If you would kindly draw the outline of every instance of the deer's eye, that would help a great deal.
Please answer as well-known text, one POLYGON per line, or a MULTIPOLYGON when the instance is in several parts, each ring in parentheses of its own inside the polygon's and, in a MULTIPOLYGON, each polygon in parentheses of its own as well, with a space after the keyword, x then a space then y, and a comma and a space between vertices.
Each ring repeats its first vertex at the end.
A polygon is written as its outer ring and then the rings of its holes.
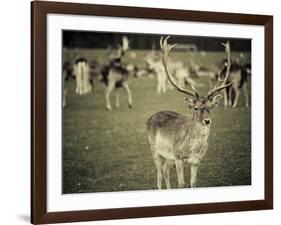
POLYGON ((196 111, 200 109, 197 107, 194 108, 196 111))

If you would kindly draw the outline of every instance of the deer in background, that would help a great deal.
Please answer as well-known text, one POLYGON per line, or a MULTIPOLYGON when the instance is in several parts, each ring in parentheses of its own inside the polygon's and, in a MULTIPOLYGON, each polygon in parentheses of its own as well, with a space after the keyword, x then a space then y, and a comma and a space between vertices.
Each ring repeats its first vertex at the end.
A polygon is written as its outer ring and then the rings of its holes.
POLYGON ((75 63, 73 66, 73 73, 76 78, 76 93, 80 95, 84 95, 92 91, 92 86, 90 82, 90 67, 88 63, 86 58, 81 57, 77 59, 76 59, 75 63))
POLYGON ((184 115, 171 111, 165 111, 157 112, 148 119, 147 124, 147 128, 148 140, 150 144, 152 155, 157 171, 157 186, 160 190, 162 186, 162 177, 164 177, 167 189, 171 188, 169 177, 169 171, 175 163, 178 181, 178 187, 182 188, 185 186, 184 175, 184 162, 187 161, 191 166, 191 172, 190 185, 192 188, 196 187, 197 173, 199 165, 208 148, 208 138, 210 133, 211 119, 211 112, 218 104, 222 96, 218 93, 232 84, 230 83, 226 83, 228 79, 230 66, 230 43, 228 42, 224 44, 227 57, 228 65, 225 78, 222 83, 210 90, 206 97, 200 96, 192 85, 192 90, 185 89, 176 83, 170 72, 168 64, 168 54, 176 44, 170 45, 167 43, 168 37, 166 39, 160 38, 160 44, 162 52, 162 57, 163 63, 167 77, 171 83, 178 91, 183 93, 188 96, 185 100, 189 107, 193 112, 192 116, 184 115))
MULTIPOLYGON (((240 64, 237 62, 232 62, 230 68, 229 76, 227 82, 232 83, 232 85, 225 89, 224 94, 224 104, 226 108, 228 106, 233 107, 237 107, 240 94, 241 90, 243 90, 245 98, 245 106, 249 108, 249 104, 248 85, 248 77, 249 77, 251 73, 250 64, 246 64, 244 65, 240 64)), ((227 61, 228 60, 224 59, 221 64, 218 73, 217 71, 216 79, 219 80, 223 80, 226 74, 227 68, 227 61)))
POLYGON ((166 76, 162 76, 165 72, 164 68, 160 59, 154 54, 151 54, 145 57, 145 61, 149 69, 154 71, 156 73, 157 83, 157 88, 156 90, 158 94, 162 93, 166 93, 167 89, 167 83, 168 81, 166 76))
MULTIPOLYGON (((112 91, 116 88, 116 89, 120 88, 124 88, 128 95, 128 104, 129 108, 132 108, 133 103, 132 102, 132 93, 127 81, 129 76, 129 72, 127 68, 125 68, 122 64, 122 59, 129 48, 129 42, 126 36, 125 35, 122 39, 122 46, 119 45, 117 55, 110 55, 109 58, 109 63, 102 68, 101 73, 103 77, 103 81, 105 84, 105 93, 106 107, 107 111, 112 109, 110 101, 110 96, 112 91)), ((120 107, 119 97, 119 93, 117 90, 116 92, 116 108, 120 107)))
MULTIPOLYGON (((145 56, 146 65, 147 63, 149 69, 151 69, 156 72, 157 82, 157 92, 158 94, 162 93, 166 93, 167 89, 172 89, 173 87, 165 75, 165 69, 162 62, 161 58, 155 55, 156 54, 151 54, 146 57, 145 56)), ((170 70, 172 75, 175 79, 180 87, 185 87, 186 83, 194 86, 197 86, 196 82, 192 79, 190 78, 189 69, 184 66, 183 62, 173 60, 170 64, 170 70)))

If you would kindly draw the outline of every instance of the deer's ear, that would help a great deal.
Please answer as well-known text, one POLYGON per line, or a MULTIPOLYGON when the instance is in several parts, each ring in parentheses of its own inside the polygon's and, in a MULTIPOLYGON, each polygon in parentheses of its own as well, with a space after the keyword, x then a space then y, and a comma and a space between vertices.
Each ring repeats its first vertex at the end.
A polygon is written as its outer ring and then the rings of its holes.
POLYGON ((218 94, 219 95, 215 95, 212 99, 211 102, 212 100, 212 108, 217 107, 219 103, 220 99, 221 101, 222 95, 218 94))
POLYGON ((195 104, 196 101, 192 98, 190 98, 186 97, 185 99, 184 97, 184 100, 189 107, 190 108, 194 108, 195 104))

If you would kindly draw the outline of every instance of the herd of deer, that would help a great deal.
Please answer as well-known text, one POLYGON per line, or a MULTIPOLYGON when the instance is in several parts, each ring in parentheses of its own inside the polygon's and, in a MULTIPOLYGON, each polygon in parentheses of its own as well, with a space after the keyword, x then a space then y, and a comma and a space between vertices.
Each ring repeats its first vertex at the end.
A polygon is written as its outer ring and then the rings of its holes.
MULTIPOLYGON (((128 78, 132 73, 137 74, 145 73, 144 69, 137 71, 138 67, 131 64, 125 65, 122 60, 129 49, 129 42, 125 35, 122 39, 122 44, 118 46, 117 54, 113 50, 109 51, 107 63, 105 63, 102 67, 97 69, 96 63, 92 64, 88 63, 86 58, 80 57, 76 59, 72 69, 70 63, 66 62, 63 69, 64 80, 67 80, 69 76, 75 77, 76 81, 76 94, 83 95, 91 92, 93 83, 93 78, 90 71, 94 70, 94 74, 101 74, 103 83, 105 84, 105 95, 106 109, 111 110, 110 96, 113 90, 123 88, 126 92, 128 96, 128 106, 132 108, 132 92, 128 83, 128 78)), ((250 73, 250 64, 246 65, 242 65, 235 62, 231 62, 230 74, 227 82, 233 83, 224 92, 224 105, 227 106, 237 107, 238 102, 241 90, 243 91, 245 96, 245 104, 247 108, 249 104, 248 96, 247 78, 250 73)), ((165 93, 167 89, 171 89, 174 87, 165 75, 165 71, 162 62, 161 57, 157 55, 153 52, 144 57, 143 61, 147 64, 146 72, 153 71, 157 78, 157 93, 165 93)), ((176 60, 170 61, 170 70, 178 85, 182 87, 189 85, 194 87, 199 86, 191 77, 189 71, 193 66, 186 67, 183 62, 176 60)), ((224 59, 213 71, 210 68, 210 82, 212 88, 215 83, 224 79, 226 73, 227 63, 224 59)), ((119 95, 119 91, 116 91, 116 108, 120 108, 119 95)), ((66 106, 67 89, 65 88, 63 96, 63 106, 66 106)))
MULTIPOLYGON (((224 105, 236 107, 240 93, 240 90, 244 90, 246 101, 246 107, 248 107, 247 77, 246 68, 232 62, 230 51, 230 43, 223 44, 225 48, 226 57, 218 71, 215 78, 216 83, 205 96, 199 95, 195 88, 196 84, 193 80, 186 76, 186 72, 183 66, 174 67, 175 63, 171 63, 169 56, 170 51, 177 45, 168 44, 169 37, 165 38, 161 37, 160 43, 162 54, 160 60, 149 56, 145 59, 150 68, 156 71, 158 81, 157 92, 166 92, 166 81, 177 90, 187 95, 185 102, 192 111, 192 116, 184 115, 171 111, 163 111, 153 114, 147 121, 147 131, 148 139, 152 153, 152 157, 157 170, 157 187, 161 190, 163 175, 167 189, 171 188, 169 176, 170 169, 175 165, 178 179, 178 187, 185 187, 184 174, 184 162, 188 162, 191 167, 191 172, 190 187, 196 187, 197 172, 199 165, 207 150, 208 146, 208 139, 212 122, 211 115, 212 111, 218 104, 222 96, 220 91, 224 91, 224 105), (191 90, 185 89, 185 82, 189 83, 191 90)), ((128 105, 132 108, 132 94, 127 81, 130 73, 129 69, 122 64, 122 59, 129 48, 129 41, 124 37, 122 43, 119 47, 117 55, 111 55, 107 63, 101 70, 102 78, 105 85, 105 92, 106 108, 111 111, 110 96, 111 92, 116 88, 124 88, 128 95, 128 105)), ((76 84, 76 93, 80 94, 85 94, 90 91, 90 83, 89 70, 86 59, 81 58, 75 62, 76 84)), ((117 91, 116 98, 116 107, 119 107, 119 96, 117 91)))

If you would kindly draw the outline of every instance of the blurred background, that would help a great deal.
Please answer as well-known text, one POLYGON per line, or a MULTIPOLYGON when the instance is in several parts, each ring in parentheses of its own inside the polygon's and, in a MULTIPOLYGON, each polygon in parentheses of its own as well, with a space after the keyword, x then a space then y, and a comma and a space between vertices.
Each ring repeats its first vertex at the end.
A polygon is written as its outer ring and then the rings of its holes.
MULTIPOLYGON (((97 48, 106 49, 110 46, 116 46, 121 43, 123 35, 129 39, 130 43, 130 47, 133 49, 147 49, 149 50, 153 48, 159 49, 159 39, 164 35, 158 34, 144 34, 122 33, 98 32, 77 31, 65 30, 63 32, 63 46, 67 48, 97 48)), ((173 39, 173 42, 180 44, 188 44, 196 46, 196 50, 203 51, 224 51, 224 49, 217 43, 222 42, 226 42, 227 40, 231 40, 231 47, 232 51, 245 52, 251 52, 251 41, 248 39, 222 38, 209 37, 187 36, 172 35, 173 39)))

